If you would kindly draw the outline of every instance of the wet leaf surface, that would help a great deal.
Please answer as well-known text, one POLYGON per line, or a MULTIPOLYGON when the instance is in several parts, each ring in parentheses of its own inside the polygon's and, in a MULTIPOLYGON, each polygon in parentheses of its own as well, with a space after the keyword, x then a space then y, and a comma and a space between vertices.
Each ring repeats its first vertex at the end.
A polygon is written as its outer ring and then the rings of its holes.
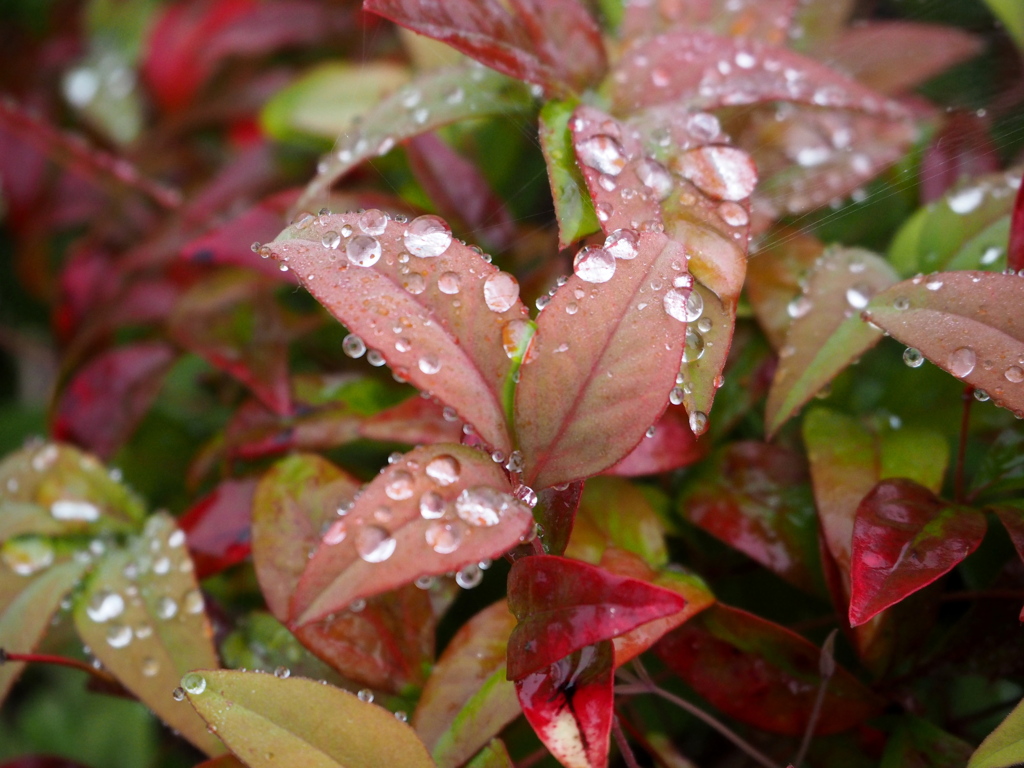
POLYGON ((931 583, 952 569, 980 544, 986 529, 985 516, 977 510, 944 502, 927 489, 909 480, 894 479, 881 482, 862 500, 857 510, 853 533, 852 552, 850 622, 853 627, 862 624, 884 609, 931 583))
POLYGON ((445 419, 443 407, 433 401, 419 397, 412 397, 399 404, 386 409, 366 419, 359 427, 359 435, 377 441, 405 443, 409 445, 430 444, 445 442, 456 443, 462 439, 462 428, 457 419, 445 419))
POLYGON ((218 664, 210 625, 185 544, 185 535, 168 516, 159 513, 150 518, 143 533, 124 550, 111 551, 99 562, 84 591, 77 596, 73 616, 80 636, 110 673, 154 712, 202 751, 214 756, 224 750, 220 742, 208 732, 202 720, 170 696, 183 674, 193 668, 215 668, 218 664))
POLYGON ((649 496, 639 487, 623 479, 608 477, 596 477, 588 480, 583 492, 572 535, 566 552, 568 557, 598 565, 606 549, 613 547, 633 553, 654 568, 664 567, 668 561, 664 527, 649 496))
POLYGON ((529 509, 513 498, 506 474, 483 452, 462 446, 444 444, 418 448, 387 467, 360 494, 353 507, 329 527, 307 567, 291 599, 291 626, 301 626, 348 607, 352 602, 413 582, 416 578, 446 573, 502 554, 517 545, 534 524, 529 509))
MULTIPOLYGON (((740 721, 770 732, 797 735, 803 733, 816 698, 820 681, 819 665, 820 649, 798 635, 776 624, 741 610, 717 603, 666 636, 656 647, 659 657, 692 688, 720 711, 740 721)), ((820 735, 836 733, 852 727, 877 713, 879 705, 873 694, 845 669, 840 666, 829 682, 816 732, 820 735)))
POLYGON ((225 480, 188 509, 177 523, 187 536, 187 544, 196 569, 197 578, 202 580, 246 559, 251 549, 250 540, 253 499, 257 483, 254 479, 225 480))
POLYGON ((436 664, 424 688, 412 721, 414 729, 427 746, 439 768, 454 768, 464 763, 521 713, 514 686, 506 677, 506 649, 508 638, 515 626, 515 619, 504 600, 487 607, 463 625, 453 638, 436 664))
POLYGON ((574 527, 584 487, 584 481, 576 481, 565 486, 549 487, 538 493, 538 503, 534 510, 534 518, 543 530, 542 543, 546 554, 560 555, 564 554, 574 527))
POLYGON ((705 449, 697 441, 690 426, 688 417, 684 409, 676 407, 669 407, 653 426, 654 432, 653 436, 645 438, 626 456, 607 470, 607 474, 625 477, 633 477, 658 474, 691 465, 704 457, 705 449))
POLYGON ((818 239, 798 231, 780 228, 767 234, 761 248, 750 255, 747 271, 746 294, 759 325, 776 351, 780 350, 785 344, 785 336, 792 321, 788 308, 790 303, 802 293, 801 282, 804 276, 822 254, 824 246, 818 239))
POLYGON ((582 562, 554 556, 538 555, 520 559, 514 565, 509 577, 509 607, 519 621, 508 643, 508 679, 522 681, 585 647, 619 636, 643 624, 682 611, 686 601, 677 593, 639 580, 614 575, 602 569, 582 562))
POLYGON ((805 291, 788 304, 788 314, 793 318, 780 353, 780 360, 767 400, 765 420, 769 437, 838 374, 882 338, 882 332, 862 321, 859 314, 874 294, 897 282, 899 278, 886 261, 871 252, 861 249, 830 249, 823 254, 807 276, 805 291))
POLYGON ((576 161, 572 132, 568 124, 577 106, 576 101, 563 101, 551 100, 543 106, 540 113, 539 140, 546 164, 559 232, 559 247, 564 248, 589 234, 598 231, 600 226, 581 171, 576 161))
POLYGON ((625 7, 621 34, 626 40, 638 37, 646 37, 652 34, 684 29, 706 29, 726 35, 734 35, 760 39, 777 44, 784 42, 794 13, 801 4, 790 0, 768 0, 764 2, 730 3, 725 0, 714 0, 714 2, 696 3, 630 3, 625 7))
POLYGON ((703 284, 698 282, 693 285, 693 293, 701 298, 701 316, 687 327, 683 361, 680 373, 682 380, 682 404, 689 415, 688 424, 691 430, 698 438, 707 430, 712 406, 718 390, 721 386, 735 328, 736 314, 735 304, 724 302, 703 284))
POLYGON ((484 261, 477 252, 451 239, 451 232, 440 218, 425 216, 406 223, 382 218, 386 215, 375 209, 363 214, 325 215, 285 230, 270 247, 273 256, 294 271, 309 291, 359 339, 353 354, 370 348, 413 385, 434 395, 457 411, 487 443, 508 453, 511 447, 501 399, 505 384, 515 365, 503 345, 525 327, 526 310, 519 298, 516 280, 484 261), (368 234, 360 225, 360 220, 375 234, 368 234))
POLYGON ((939 273, 902 282, 876 295, 863 315, 901 342, 916 349, 925 357, 956 377, 989 394, 995 404, 1024 417, 1024 320, 1019 309, 1024 281, 1018 276, 966 271, 939 273))
POLYGON ((361 701, 349 692, 302 678, 281 679, 273 675, 230 671, 201 670, 185 676, 182 682, 190 703, 234 754, 251 768, 279 767, 290 768, 318 767, 375 768, 383 764, 412 768, 432 768, 433 762, 411 728, 377 705, 361 701), (323 713, 324 717, 308 717, 310 711, 323 713))

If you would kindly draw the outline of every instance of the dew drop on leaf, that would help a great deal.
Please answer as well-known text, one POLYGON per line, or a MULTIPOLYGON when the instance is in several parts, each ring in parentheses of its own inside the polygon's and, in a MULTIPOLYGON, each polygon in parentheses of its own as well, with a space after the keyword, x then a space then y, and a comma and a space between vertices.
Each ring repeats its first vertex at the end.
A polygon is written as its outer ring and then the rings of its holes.
POLYGON ((623 259, 627 260, 634 259, 638 253, 639 235, 635 230, 629 229, 619 229, 610 233, 603 244, 604 251, 610 254, 617 259, 623 259))
POLYGON ((280 679, 285 679, 289 678, 291 673, 289 668, 284 666, 278 666, 274 671, 274 676, 280 679))
POLYGON ((351 264, 361 267, 371 267, 379 261, 381 254, 381 245, 377 239, 366 235, 358 235, 349 240, 346 246, 346 256, 351 264))
POLYGON ((86 608, 87 615, 95 622, 102 623, 118 617, 123 613, 125 606, 124 599, 119 593, 106 589, 101 589, 92 596, 86 608))
POLYGON ((801 295, 790 301, 787 307, 787 313, 790 318, 794 319, 798 319, 809 313, 813 307, 813 303, 806 295, 801 295))
POLYGON ((338 520, 331 525, 324 534, 322 540, 325 545, 332 546, 342 543, 345 539, 347 535, 347 525, 345 520, 338 520))
POLYGON ((54 561, 54 548, 48 539, 37 537, 25 537, 16 539, 10 539, 5 542, 0 550, 0 558, 8 568, 16 574, 22 576, 30 576, 50 566, 54 561))
POLYGON ((402 287, 409 293, 413 295, 420 295, 426 290, 426 280, 423 274, 418 272, 412 272, 402 278, 402 287))
POLYGON ((457 482, 460 476, 461 466, 458 460, 452 456, 446 454, 442 454, 432 459, 425 467, 425 474, 441 486, 447 486, 457 482))
POLYGON ((373 692, 369 689, 361 689, 357 694, 358 699, 363 702, 368 703, 372 703, 374 700, 374 696, 373 692))
POLYGON ((470 589, 474 588, 480 584, 483 577, 483 573, 477 564, 470 564, 459 570, 456 574, 456 582, 458 586, 464 589, 470 589))
POLYGON ((1006 380, 1012 383, 1021 383, 1024 379, 1024 369, 1017 366, 1011 366, 1003 373, 1006 380))
POLYGON ((367 361, 371 366, 378 367, 385 365, 386 361, 381 353, 376 350, 369 350, 366 356, 367 361))
POLYGON ((674 165, 675 170, 709 196, 719 200, 739 201, 751 196, 757 182, 757 172, 752 160, 746 152, 734 147, 716 145, 703 147, 685 152, 678 156, 674 165))
POLYGON ((671 174, 663 165, 650 158, 644 158, 637 163, 636 168, 637 176, 644 185, 653 191, 658 200, 663 200, 671 194, 674 185, 671 174))
POLYGON ((158 660, 152 657, 145 657, 142 661, 140 669, 144 677, 154 677, 160 672, 160 664, 158 660))
POLYGON ((573 265, 574 273, 582 280, 589 283, 604 283, 611 279, 614 274, 616 266, 614 257, 602 248, 589 246, 582 249, 576 254, 573 265))
POLYGON ((430 215, 424 215, 414 219, 409 224, 403 236, 403 241, 406 249, 412 254, 421 258, 431 258, 439 256, 447 250, 452 241, 451 229, 445 221, 438 216, 430 215))
POLYGON ((746 209, 738 203, 730 201, 724 201, 719 205, 717 210, 719 215, 726 224, 735 227, 746 226, 749 222, 749 215, 746 209))
POLYGON ((110 626, 107 631, 106 638, 107 643, 113 648, 120 649, 128 646, 133 637, 133 633, 130 627, 120 624, 115 623, 110 626))
POLYGON ((454 295, 459 293, 461 288, 461 278, 456 272, 448 271, 440 275, 437 282, 439 290, 443 293, 449 295, 454 295))
POLYGON ((618 176, 624 168, 626 161, 624 150, 617 140, 611 136, 604 134, 597 134, 578 143, 576 147, 577 157, 581 163, 602 173, 612 176, 618 176))
POLYGON ((471 525, 481 527, 488 527, 496 525, 500 522, 502 512, 507 508, 508 498, 500 492, 484 485, 463 490, 456 499, 455 505, 456 513, 460 519, 471 525))
POLYGON ((377 236, 383 234, 385 231, 390 217, 384 212, 377 209, 369 209, 360 215, 357 222, 359 227, 366 235, 377 236))
POLYGON ((968 214, 975 210, 983 201, 984 195, 982 189, 975 187, 971 187, 960 191, 950 196, 947 200, 950 209, 955 213, 962 215, 968 214))
POLYGON ((172 692, 172 697, 174 700, 179 702, 184 700, 186 695, 184 689, 180 687, 176 687, 172 692))
POLYGON ((191 589, 182 597, 182 608, 186 614, 197 614, 203 612, 205 605, 203 596, 199 589, 191 589))
POLYGON ((917 349, 909 346, 904 352, 902 357, 905 364, 909 367, 914 368, 918 368, 924 363, 925 359, 924 355, 917 349))
POLYGON ((324 234, 321 239, 321 245, 325 248, 333 250, 338 248, 341 242, 341 235, 337 232, 332 230, 325 233, 324 234))
POLYGON ((434 552, 441 554, 450 554, 458 550, 462 540, 462 533, 459 525, 437 521, 428 526, 424 534, 425 540, 434 552))
POLYGON ((513 276, 505 272, 498 272, 491 275, 484 281, 483 290, 485 303, 490 310, 499 313, 506 312, 514 306, 519 296, 519 284, 513 276))
POLYGON ((865 284, 860 283, 848 288, 845 294, 847 303, 855 310, 860 310, 865 308, 869 302, 871 297, 871 289, 865 284))
POLYGON ((385 487, 385 494, 392 500, 398 501, 410 498, 413 494, 414 481, 412 475, 408 472, 404 470, 397 470, 390 475, 385 487))
POLYGON ((666 313, 677 320, 688 323, 698 320, 703 312, 704 305, 702 296, 696 291, 685 291, 675 288, 667 290, 663 298, 663 303, 666 313))
POLYGON ((56 520, 92 522, 98 520, 100 516, 100 510, 93 504, 85 501, 71 500, 59 500, 52 503, 50 509, 51 516, 56 520))
POLYGON ((695 411, 689 415, 689 426, 694 435, 699 436, 703 434, 708 429, 708 418, 707 414, 701 411, 695 411))
POLYGON ((438 519, 444 516, 446 504, 443 498, 437 493, 433 491, 427 491, 420 496, 419 505, 419 511, 422 518, 430 520, 438 519))
POLYGON ((686 364, 700 359, 704 353, 706 344, 703 335, 688 326, 686 330, 682 361, 686 364))
POLYGON ((358 556, 367 563, 379 563, 388 560, 394 552, 398 542, 383 528, 373 525, 364 525, 355 536, 355 546, 358 556))
POLYGON ((176 601, 168 596, 163 596, 157 602, 155 610, 157 617, 164 620, 168 620, 177 615, 178 609, 178 605, 176 601))
POLYGON ((196 672, 189 672, 181 680, 181 686, 185 692, 194 695, 199 695, 206 691, 207 682, 204 676, 196 672))
POLYGON ((976 365, 977 359, 976 354, 972 348, 968 347, 962 347, 953 351, 950 355, 948 361, 948 366, 951 373, 958 378, 963 378, 971 374, 976 365))

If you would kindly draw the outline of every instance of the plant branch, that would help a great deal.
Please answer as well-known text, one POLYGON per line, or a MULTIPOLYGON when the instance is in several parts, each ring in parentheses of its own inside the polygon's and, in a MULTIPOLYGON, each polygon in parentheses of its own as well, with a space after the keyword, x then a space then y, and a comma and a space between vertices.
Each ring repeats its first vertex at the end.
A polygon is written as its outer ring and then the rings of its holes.
POLYGON ((116 679, 101 670, 96 668, 85 662, 71 658, 53 655, 28 653, 12 653, 0 647, 0 666, 6 663, 39 663, 66 667, 83 671, 94 677, 105 684, 120 687, 116 679))
POLYGON ((612 722, 612 733, 619 749, 628 768, 640 768, 635 755, 633 752, 623 731, 617 715, 613 715, 612 722))
POLYGON ((819 664, 821 679, 815 700, 800 746, 791 764, 797 768, 803 763, 809 749, 821 712, 829 681, 835 672, 834 649, 835 638, 838 630, 833 629, 823 644, 819 664))

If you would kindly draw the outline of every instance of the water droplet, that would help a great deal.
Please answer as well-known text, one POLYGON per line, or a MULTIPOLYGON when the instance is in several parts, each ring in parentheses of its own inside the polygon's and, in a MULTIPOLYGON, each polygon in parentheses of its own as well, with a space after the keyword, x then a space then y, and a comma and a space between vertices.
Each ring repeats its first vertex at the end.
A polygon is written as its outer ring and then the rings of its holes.
POLYGON ((1007 368, 1004 374, 1005 379, 1012 383, 1021 383, 1024 379, 1024 369, 1017 366, 1012 366, 1007 368))
POLYGON ((914 368, 918 368, 924 363, 925 359, 924 355, 917 349, 909 346, 904 352, 902 357, 905 364, 909 367, 914 368))
POLYGON ((141 667, 141 671, 144 677, 154 677, 160 672, 160 665, 159 661, 152 657, 146 657, 142 660, 141 667))
POLYGON ((454 295, 460 293, 461 283, 461 278, 456 272, 448 271, 441 274, 438 278, 437 284, 440 291, 445 294, 454 295))
POLYGON ((414 480, 411 474, 404 470, 396 470, 390 474, 385 487, 385 493, 390 499, 398 501, 409 498, 413 495, 414 489, 414 480))
POLYGON ((990 400, 990 396, 988 392, 982 389, 975 389, 973 395, 975 399, 980 402, 986 402, 990 400))
POLYGON ((519 296, 519 284, 513 276, 505 272, 497 272, 486 278, 483 285, 485 303, 490 310, 499 313, 503 313, 515 306, 519 296))
POLYGON ((178 605, 172 598, 165 596, 159 599, 156 604, 155 611, 157 617, 164 620, 168 620, 174 617, 178 611, 178 605))
POLYGON ((611 254, 614 258, 627 260, 634 259, 638 253, 639 235, 635 230, 629 229, 619 229, 610 233, 603 243, 603 250, 607 253, 611 254))
POLYGON ((360 701, 367 703, 372 703, 374 700, 374 696, 373 692, 369 689, 364 688, 357 692, 357 696, 360 701))
POLYGON ((470 564, 459 570, 456 574, 456 582, 458 586, 464 589, 470 589, 474 588, 480 584, 484 575, 477 564, 470 564))
POLYGON ((167 543, 169 548, 177 548, 183 546, 186 540, 185 532, 177 528, 168 536, 167 543))
POLYGON ((589 283, 603 283, 609 281, 614 274, 616 266, 614 257, 603 249, 593 246, 589 246, 582 249, 576 254, 573 265, 574 273, 582 280, 589 283))
POLYGON ((408 721, 408 716, 406 712, 400 710, 395 712, 394 711, 394 716, 398 721, 403 723, 408 721))
POLYGON ((706 413, 699 411, 695 411, 689 415, 689 426, 694 435, 699 436, 703 434, 708 429, 708 417, 706 413))
POLYGON ((366 235, 377 236, 383 234, 386 230, 389 219, 388 214, 377 209, 369 209, 360 215, 357 221, 359 227, 366 235))
POLYGON ((487 486, 476 486, 462 491, 457 498, 455 504, 456 513, 460 519, 471 525, 481 527, 488 527, 496 525, 500 522, 501 515, 508 507, 509 499, 507 495, 487 486))
POLYGON ((176 687, 172 692, 172 697, 174 700, 179 702, 184 700, 186 695, 184 689, 180 687, 176 687))
POLYGON ((291 673, 289 668, 285 666, 279 666, 273 671, 276 678, 282 679, 286 679, 290 677, 291 673))
POLYGON ((350 263, 356 266, 365 267, 371 267, 379 261, 381 254, 381 245, 377 239, 369 236, 359 235, 349 240, 346 246, 346 255, 350 263))
POLYGON ((948 368, 953 375, 959 378, 963 378, 971 374, 975 367, 977 359, 974 350, 969 347, 962 347, 953 351, 950 355, 948 361, 948 368))
POLYGON ((337 232, 332 230, 332 231, 325 232, 321 239, 321 245, 325 248, 333 250, 339 248, 341 241, 341 235, 337 232))
POLYGON ((345 354, 352 358, 360 358, 366 351, 366 346, 363 340, 358 335, 352 334, 348 334, 343 340, 342 347, 345 354))
POLYGON ((581 163, 600 172, 613 176, 618 176, 624 168, 626 161, 624 150, 617 140, 611 136, 604 134, 596 134, 576 144, 577 157, 581 163))
POLYGON ((447 523, 437 521, 428 526, 424 534, 426 543, 438 554, 451 554, 459 548, 462 540, 462 533, 461 524, 447 523))
POLYGON ((938 279, 931 279, 925 283, 925 288, 931 291, 936 291, 942 288, 943 284, 943 281, 938 279))
POLYGON ((114 623, 108 629, 106 635, 106 641, 112 648, 119 649, 123 648, 129 645, 133 637, 133 633, 130 627, 122 624, 114 623))
POLYGON ((666 313, 678 320, 689 323, 698 320, 703 312, 704 304, 701 294, 693 290, 685 291, 674 288, 669 290, 664 294, 663 303, 666 313))
POLYGON ((429 477, 442 486, 447 486, 456 482, 459 478, 461 470, 461 466, 458 460, 451 456, 446 454, 442 454, 434 458, 426 465, 425 472, 429 477))
POLYGON ((980 205, 984 198, 984 193, 982 189, 977 187, 970 187, 949 196, 947 200, 949 208, 955 213, 965 215, 972 212, 980 205))
POLYGON ((636 163, 636 173, 642 183, 653 191, 658 200, 663 200, 671 194, 674 185, 670 172, 658 162, 650 158, 645 158, 636 163))
POLYGON ((59 500, 52 503, 50 510, 51 516, 55 519, 65 521, 75 521, 92 522, 98 520, 100 516, 100 511, 94 504, 85 501, 71 500, 59 500))
POLYGON ((22 576, 30 576, 50 566, 54 561, 54 552, 52 544, 48 539, 33 536, 7 540, 0 549, 0 557, 8 568, 16 574, 22 576))
POLYGON ((438 519, 444 516, 446 509, 446 504, 443 498, 437 493, 433 491, 427 491, 420 497, 419 504, 419 511, 422 518, 430 520, 438 519))
POLYGON ((418 362, 418 367, 423 374, 430 375, 436 374, 441 369, 442 365, 440 359, 435 356, 430 355, 419 358, 418 362))
POLYGON ((181 686, 188 694, 199 695, 205 691, 207 686, 207 681, 201 674, 194 672, 189 672, 181 680, 181 686))
POLYGON ((700 332, 705 333, 710 332, 713 326, 713 321, 708 317, 701 317, 697 323, 697 328, 700 332))
POLYGON ((865 308, 869 302, 872 294, 871 287, 863 283, 859 283, 848 288, 845 293, 846 300, 849 305, 856 310, 860 310, 865 308))
POLYGON ((513 473, 522 473, 524 466, 523 454, 518 450, 513 450, 510 454, 504 468, 513 473))
POLYGON ((725 146, 714 145, 691 150, 678 156, 674 169, 711 197, 720 200, 739 201, 751 196, 757 182, 757 172, 752 160, 746 152, 737 148, 725 146))
POLYGON ((375 525, 365 525, 355 534, 355 544, 356 552, 362 560, 371 563, 379 563, 388 560, 396 549, 397 541, 384 529, 375 525))
POLYGON ((678 385, 673 387, 669 394, 669 402, 673 405, 681 405, 685 397, 685 394, 681 386, 678 385))
POLYGON ((411 254, 421 258, 431 258, 439 256, 448 249, 452 241, 451 229, 445 221, 438 216, 430 215, 424 215, 414 219, 409 224, 403 236, 403 241, 406 248, 411 254))
POLYGON ((682 362, 687 363, 693 362, 701 358, 704 353, 706 345, 704 337, 698 332, 687 326, 685 338, 682 362))
POLYGON ((101 589, 92 596, 86 607, 86 613, 94 622, 102 623, 118 617, 123 613, 125 606, 124 600, 121 595, 108 589, 101 589))
POLYGON ((989 246, 982 254, 980 258, 980 264, 986 266, 993 264, 1001 257, 1003 253, 1002 249, 996 246, 989 246))
POLYGON ((804 294, 793 299, 787 306, 787 313, 790 318, 794 319, 798 319, 806 315, 813 307, 812 301, 804 294))

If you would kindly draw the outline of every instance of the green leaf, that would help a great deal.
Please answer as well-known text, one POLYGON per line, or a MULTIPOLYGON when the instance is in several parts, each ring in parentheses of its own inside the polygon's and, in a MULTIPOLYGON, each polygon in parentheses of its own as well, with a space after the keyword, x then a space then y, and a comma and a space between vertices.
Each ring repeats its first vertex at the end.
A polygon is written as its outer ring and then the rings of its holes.
POLYGON ((722 382, 721 378, 731 347, 736 318, 736 306, 734 302, 724 302, 708 287, 698 280, 693 287, 692 291, 703 299, 703 313, 697 321, 688 325, 686 333, 686 345, 680 374, 683 379, 683 396, 682 403, 690 417, 690 428, 698 437, 706 431, 708 422, 707 418, 722 382))
POLYGON ((966 768, 1008 768, 1024 762, 1024 701, 1016 706, 999 726, 987 736, 970 758, 966 768))
POLYGON ((852 362, 882 339, 882 332, 862 321, 859 314, 872 295, 896 282, 898 278, 891 266, 877 255, 861 249, 832 249, 823 254, 809 274, 805 291, 789 305, 793 319, 780 352, 780 361, 768 396, 765 419, 769 438, 823 387, 852 362))
POLYGON ((622 478, 600 476, 589 479, 585 485, 565 556, 596 564, 600 563, 604 551, 609 547, 615 547, 635 553, 653 568, 663 568, 668 562, 664 527, 648 498, 641 488, 622 478))
POLYGON ((539 137, 547 168, 559 231, 559 247, 564 248, 587 235, 600 230, 600 225, 584 180, 575 159, 569 120, 578 103, 574 101, 560 101, 554 100, 546 103, 541 110, 539 137))
POLYGON ((272 675, 221 670, 211 671, 189 672, 181 681, 190 703, 234 754, 252 768, 431 768, 435 765, 411 728, 386 710, 343 690, 303 678, 282 679, 272 675))
POLYGON ((992 11, 1001 21, 1018 46, 1024 51, 1024 7, 1016 0, 984 0, 992 11))
POLYGON ((515 764, 512 760, 503 742, 499 739, 493 739, 467 764, 467 768, 514 768, 515 764))
POLYGON ((167 723, 209 756, 221 753, 224 748, 207 731, 202 721, 170 696, 182 674, 193 668, 218 666, 212 639, 212 629, 204 610, 204 601, 195 579, 184 536, 169 515, 159 513, 150 518, 142 535, 133 540, 126 549, 110 551, 100 562, 82 593, 78 596, 74 610, 75 624, 83 641, 118 680, 167 723))
POLYGON ((901 720, 900 724, 887 742, 880 768, 962 768, 970 756, 972 748, 968 743, 945 732, 925 720, 907 716, 901 720))

